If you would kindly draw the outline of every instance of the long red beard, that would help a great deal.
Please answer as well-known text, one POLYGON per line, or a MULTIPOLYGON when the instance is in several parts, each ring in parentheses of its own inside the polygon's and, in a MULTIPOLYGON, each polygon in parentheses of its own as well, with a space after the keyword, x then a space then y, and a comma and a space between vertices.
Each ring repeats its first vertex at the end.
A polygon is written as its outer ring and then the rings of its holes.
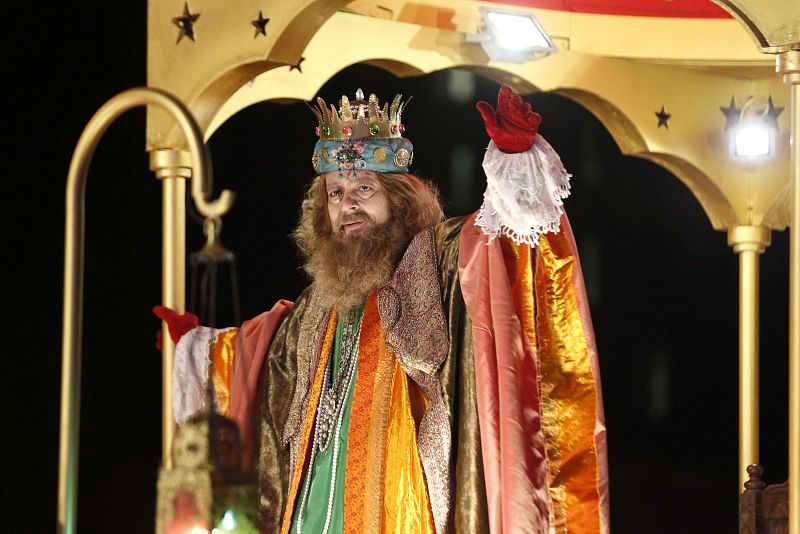
MULTIPOLYGON (((342 312, 353 309, 362 303, 371 290, 388 280, 394 270, 399 256, 412 236, 407 236, 404 227, 400 222, 391 218, 385 223, 377 225, 372 221, 367 221, 368 228, 348 234, 338 231, 325 236, 320 236, 318 246, 310 255, 304 267, 316 284, 317 292, 326 306, 335 306, 342 312)), ((365 216, 357 220, 366 220, 365 216)))

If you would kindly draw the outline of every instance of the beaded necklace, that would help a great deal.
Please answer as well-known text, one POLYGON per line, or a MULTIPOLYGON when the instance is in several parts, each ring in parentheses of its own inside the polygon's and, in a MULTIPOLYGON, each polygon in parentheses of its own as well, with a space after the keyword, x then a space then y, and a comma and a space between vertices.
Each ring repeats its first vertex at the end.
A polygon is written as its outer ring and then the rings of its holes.
MULTIPOLYGON (((326 451, 333 440, 334 445, 332 459, 331 478, 329 490, 325 521, 322 534, 327 534, 331 521, 340 443, 339 439, 344 411, 344 406, 355 377, 358 357, 358 348, 361 330, 361 323, 355 328, 355 310, 346 316, 342 332, 340 365, 332 384, 328 384, 330 371, 326 368, 323 379, 322 392, 317 409, 317 418, 312 445, 312 454, 326 451)), ((296 525, 296 534, 302 534, 303 516, 310 490, 312 461, 309 465, 309 471, 306 475, 296 525)), ((332 357, 327 365, 332 367, 332 357)))
MULTIPOLYGON (((355 325, 355 310, 347 314, 342 331, 341 344, 341 359, 338 371, 332 383, 328 382, 328 372, 327 368, 323 385, 323 390, 317 410, 317 428, 319 432, 318 451, 326 452, 329 447, 335 426, 341 414, 350 386, 345 387, 345 381, 354 365, 358 350, 358 339, 360 335, 360 323, 357 333, 355 325)), ((333 364, 331 360, 329 366, 333 364)))

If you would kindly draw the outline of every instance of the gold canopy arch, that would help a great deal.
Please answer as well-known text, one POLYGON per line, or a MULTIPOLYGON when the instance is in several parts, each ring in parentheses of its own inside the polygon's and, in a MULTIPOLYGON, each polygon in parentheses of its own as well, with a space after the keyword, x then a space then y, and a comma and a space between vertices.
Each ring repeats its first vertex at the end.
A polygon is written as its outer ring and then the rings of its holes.
MULTIPOLYGON (((741 105, 749 95, 771 96, 780 105, 788 100, 788 90, 774 74, 774 61, 758 52, 740 25, 732 19, 694 20, 602 15, 531 9, 561 48, 557 54, 521 65, 490 62, 477 44, 466 44, 464 36, 479 26, 478 2, 465 0, 446 2, 329 2, 310 2, 291 13, 260 10, 258 1, 235 11, 238 16, 211 2, 194 1, 186 5, 200 16, 194 25, 195 39, 175 43, 178 31, 170 20, 180 13, 181 3, 150 2, 149 85, 169 90, 185 100, 196 116, 207 139, 233 114, 256 102, 286 99, 312 100, 321 86, 338 71, 356 63, 371 63, 403 77, 463 67, 503 82, 526 94, 535 90, 558 92, 579 102, 605 124, 625 154, 645 157, 667 168, 694 193, 715 229, 724 230, 740 225, 765 225, 783 229, 788 221, 770 210, 787 183, 789 114, 779 114, 778 154, 768 162, 749 167, 730 161, 724 115, 718 110, 733 98, 741 105), (249 23, 260 13, 270 19, 263 37, 249 23), (663 106, 672 116, 669 128, 659 127, 655 113, 663 106), (296 27, 298 18, 305 21, 300 32, 296 27)), ((148 148, 180 147, 180 140, 167 118, 155 110, 148 116, 148 148)))
MULTIPOLYGON (((311 99, 333 74, 354 63, 371 63, 404 77, 454 68, 467 69, 509 84, 521 92, 554 91, 578 102, 603 121, 624 154, 647 158, 668 169, 692 191, 715 229, 728 231, 729 242, 740 257, 740 481, 746 480, 745 466, 758 462, 758 257, 769 244, 771 230, 786 228, 792 218, 800 218, 800 187, 789 187, 800 178, 800 157, 797 146, 800 129, 800 5, 796 0, 714 0, 734 18, 681 18, 587 13, 533 7, 557 2, 509 0, 509 4, 468 0, 309 0, 277 2, 243 0, 232 5, 208 0, 148 0, 148 86, 167 90, 185 102, 198 121, 206 140, 233 114, 256 102, 280 99, 311 99), (465 36, 479 27, 481 5, 533 12, 560 48, 557 54, 519 65, 491 62, 477 44, 466 43, 465 36), (787 109, 776 116, 778 135, 774 159, 747 164, 730 160, 723 108, 737 112, 751 95, 787 109), (671 115, 667 128, 655 115, 660 110, 671 115)), ((800 234, 792 232, 790 378, 790 533, 800 534, 800 280, 800 234)), ((153 152, 153 167, 167 180, 183 180, 187 173, 182 139, 171 118, 156 108, 148 109, 147 148, 153 152)), ((164 462, 169 465, 169 439, 173 427, 165 409, 164 462)), ((164 361, 171 360, 171 345, 165 344, 164 361)), ((184 273, 175 274, 181 285, 184 273)))

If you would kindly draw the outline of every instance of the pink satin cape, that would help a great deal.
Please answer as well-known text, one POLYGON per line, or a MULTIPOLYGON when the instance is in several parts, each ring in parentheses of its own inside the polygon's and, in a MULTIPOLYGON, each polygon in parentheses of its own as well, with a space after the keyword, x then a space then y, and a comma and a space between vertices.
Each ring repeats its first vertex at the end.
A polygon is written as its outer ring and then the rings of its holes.
POLYGON ((525 532, 542 534, 569 532, 608 533, 608 497, 605 434, 596 352, 577 252, 566 215, 561 218, 561 233, 544 235, 539 253, 501 237, 491 241, 474 223, 474 214, 462 227, 459 256, 459 276, 465 304, 472 321, 478 411, 490 530, 494 534, 525 532), (563 417, 577 417, 576 424, 560 424, 563 417), (562 394, 566 382, 578 389, 562 394))
POLYGON ((236 355, 230 388, 231 416, 238 425, 242 439, 243 451, 243 470, 252 469, 255 452, 254 443, 254 430, 257 426, 256 419, 260 405, 264 386, 261 379, 265 359, 275 333, 284 319, 292 309, 293 303, 286 300, 279 300, 271 309, 242 324, 237 340, 236 355))

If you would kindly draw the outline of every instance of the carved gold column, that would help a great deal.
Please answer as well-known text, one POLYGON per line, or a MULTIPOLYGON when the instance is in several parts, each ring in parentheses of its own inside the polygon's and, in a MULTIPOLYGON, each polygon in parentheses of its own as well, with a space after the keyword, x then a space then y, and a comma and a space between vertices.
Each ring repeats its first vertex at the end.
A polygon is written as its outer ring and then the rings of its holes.
MULTIPOLYGON (((185 260, 186 256, 185 233, 185 210, 186 180, 191 178, 191 157, 186 150, 160 149, 150 152, 150 168, 162 182, 162 305, 170 308, 181 314, 185 312, 185 260)), ((171 446, 174 430, 172 392, 172 384, 174 353, 174 345, 170 337, 166 323, 162 321, 162 465, 166 468, 172 467, 171 446)))
POLYGON ((800 140, 800 50, 790 50, 777 55, 776 70, 790 88, 791 97, 790 118, 791 129, 790 146, 790 175, 792 183, 792 206, 790 244, 790 311, 789 398, 789 534, 800 534, 800 227, 796 224, 800 219, 800 148, 798 144, 800 140))
POLYGON ((744 484, 748 479, 747 466, 758 463, 759 453, 759 256, 771 242, 770 237, 770 229, 764 226, 739 225, 730 229, 728 233, 728 243, 739 256, 740 273, 739 282, 739 493, 743 492, 744 484))

